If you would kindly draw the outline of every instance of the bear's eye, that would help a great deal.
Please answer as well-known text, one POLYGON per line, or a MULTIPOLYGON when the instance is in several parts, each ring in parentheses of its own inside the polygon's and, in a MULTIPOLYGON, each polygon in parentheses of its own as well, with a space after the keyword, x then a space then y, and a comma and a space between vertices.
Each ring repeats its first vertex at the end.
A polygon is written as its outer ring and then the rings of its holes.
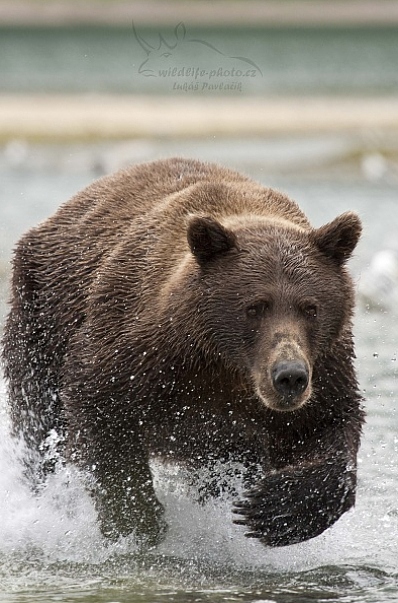
POLYGON ((270 306, 269 302, 265 301, 266 300, 262 300, 260 301, 255 303, 247 307, 246 312, 247 317, 251 319, 257 319, 263 317, 265 313, 266 313, 270 306))
POLYGON ((305 316, 311 319, 315 319, 316 318, 318 313, 317 308, 317 306, 313 304, 309 304, 305 306, 304 305, 303 311, 305 316))

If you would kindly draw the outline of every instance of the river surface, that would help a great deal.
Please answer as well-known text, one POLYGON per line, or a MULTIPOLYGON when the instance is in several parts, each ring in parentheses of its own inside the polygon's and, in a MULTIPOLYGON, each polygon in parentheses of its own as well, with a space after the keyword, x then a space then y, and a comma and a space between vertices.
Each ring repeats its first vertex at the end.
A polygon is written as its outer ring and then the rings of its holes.
MULTIPOLYGON (((342 603, 398 601, 398 440, 397 383, 398 326, 395 309, 374 313, 359 304, 355 322, 359 377, 366 400, 368 417, 359 458, 359 483, 356 507, 324 534, 307 543, 273 550, 245 537, 241 528, 231 524, 230 503, 226 498, 201 507, 192 501, 177 472, 153 465, 159 496, 165 504, 170 530, 166 542, 146 555, 139 554, 131 537, 110 546, 103 542, 99 533, 92 504, 75 472, 69 468, 60 470, 37 497, 23 483, 19 446, 9 438, 4 382, 0 382, 0 600, 8 603, 64 601, 99 602, 217 602, 284 603, 333 601, 342 603)), ((364 222, 364 235, 350 266, 358 285, 374 253, 398 237, 398 180, 395 165, 382 161, 362 147, 362 159, 358 160, 358 140, 343 136, 324 138, 284 138, 272 140, 135 142, 94 145, 56 146, 27 145, 16 141, 0 149, 1 313, 5 312, 6 281, 11 248, 22 232, 51 213, 60 203, 101 174, 127 162, 179 154, 213 160, 241 169, 264 182, 284 191, 297 200, 316 226, 351 208, 359 212, 364 222)))
POLYGON ((189 22, 166 26, 133 28, 134 10, 132 5, 131 20, 122 27, 0 27, 0 92, 58 92, 168 94, 191 93, 208 95, 225 94, 309 95, 314 94, 343 95, 394 94, 398 88, 398 28, 370 26, 362 27, 263 27, 229 28, 192 26, 189 22))

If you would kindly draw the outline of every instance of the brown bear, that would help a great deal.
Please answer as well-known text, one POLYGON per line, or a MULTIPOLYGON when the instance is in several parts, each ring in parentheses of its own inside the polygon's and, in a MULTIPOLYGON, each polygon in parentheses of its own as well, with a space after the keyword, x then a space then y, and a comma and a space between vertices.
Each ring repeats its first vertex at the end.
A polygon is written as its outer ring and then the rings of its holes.
POLYGON ((158 543, 166 532, 162 506, 155 495, 150 468, 151 456, 182 464, 193 474, 201 466, 213 471, 208 495, 215 494, 216 467, 230 462, 241 464, 246 491, 234 504, 235 522, 247 527, 248 535, 272 546, 290 545, 319 535, 355 503, 356 461, 364 415, 353 363, 354 355, 351 323, 354 303, 353 285, 345 266, 360 237, 360 219, 350 211, 319 228, 312 227, 296 202, 233 171, 215 165, 177 158, 139 165, 98 180, 61 207, 55 215, 23 236, 15 251, 11 308, 5 328, 3 354, 14 434, 22 434, 30 451, 27 465, 33 471, 43 470, 47 435, 55 429, 63 441, 65 458, 88 471, 103 534, 113 539, 134 532, 138 540, 147 545, 158 543))

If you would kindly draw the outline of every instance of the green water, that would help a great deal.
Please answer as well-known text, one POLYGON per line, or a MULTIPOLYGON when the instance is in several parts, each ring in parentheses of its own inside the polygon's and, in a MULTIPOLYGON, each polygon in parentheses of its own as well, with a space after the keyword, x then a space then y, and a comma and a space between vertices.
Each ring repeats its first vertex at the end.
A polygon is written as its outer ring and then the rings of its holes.
MULTIPOLYGON (((137 27, 137 40, 130 22, 124 27, 0 28, 0 91, 33 92, 78 92, 176 94, 186 94, 183 85, 192 86, 187 90, 191 94, 280 94, 285 95, 334 94, 392 94, 398 90, 398 27, 261 28, 231 29, 194 27, 185 22, 185 31, 176 35, 172 27, 137 27), (203 76, 197 74, 197 68, 205 72, 203 76), (164 40, 159 50, 160 34, 164 40), (149 56, 149 63, 143 64, 149 56)), ((130 17, 134 20, 134 7, 130 17)))

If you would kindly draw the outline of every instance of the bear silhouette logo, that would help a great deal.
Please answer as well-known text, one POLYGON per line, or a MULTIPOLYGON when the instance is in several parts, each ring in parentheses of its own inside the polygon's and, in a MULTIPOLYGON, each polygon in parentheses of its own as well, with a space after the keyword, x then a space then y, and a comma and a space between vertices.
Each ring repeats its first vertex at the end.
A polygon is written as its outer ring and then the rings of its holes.
POLYGON ((236 78, 247 77, 254 77, 262 74, 260 67, 251 59, 241 56, 229 56, 205 40, 189 37, 184 24, 180 22, 174 29, 171 40, 167 40, 162 34, 158 33, 156 42, 146 40, 143 36, 139 34, 133 21, 132 27, 135 39, 144 52, 146 57, 138 67, 138 73, 146 77, 174 77, 178 74, 185 77, 190 77, 212 79, 216 77, 232 77, 236 78), (194 56, 194 60, 188 60, 187 56, 194 56), (214 61, 215 57, 218 61, 216 67, 214 61))

